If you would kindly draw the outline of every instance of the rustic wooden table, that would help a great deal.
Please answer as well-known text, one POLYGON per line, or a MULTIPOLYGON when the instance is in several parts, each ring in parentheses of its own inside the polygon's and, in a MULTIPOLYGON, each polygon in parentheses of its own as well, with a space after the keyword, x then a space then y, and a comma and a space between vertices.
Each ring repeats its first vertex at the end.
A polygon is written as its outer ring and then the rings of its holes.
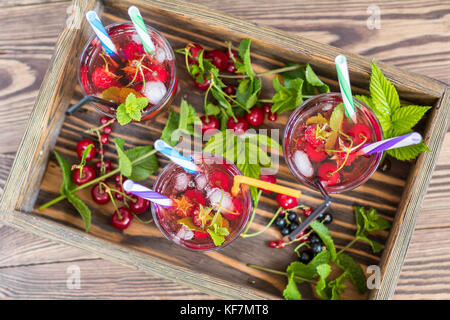
MULTIPOLYGON (((367 56, 374 57, 402 68, 429 76, 450 83, 450 3, 445 0, 428 1, 404 0, 353 1, 323 0, 310 1, 280 0, 265 1, 255 0, 196 0, 191 2, 202 4, 212 9, 235 15, 262 25, 274 27, 367 56), (379 28, 372 28, 377 9, 380 15, 379 28)), ((77 249, 42 239, 4 226, 0 226, 0 299, 100 299, 214 299, 214 297, 163 279, 104 260, 96 256, 77 249), (73 267, 79 268, 81 275, 80 289, 68 289, 67 280, 73 267)), ((0 193, 6 180, 23 132, 53 51, 56 39, 73 7, 70 1, 52 0, 1 0, 0 8, 0 103, 0 193)), ((450 134, 448 132, 421 211, 393 299, 450 299, 450 209, 446 202, 450 194, 450 134)))

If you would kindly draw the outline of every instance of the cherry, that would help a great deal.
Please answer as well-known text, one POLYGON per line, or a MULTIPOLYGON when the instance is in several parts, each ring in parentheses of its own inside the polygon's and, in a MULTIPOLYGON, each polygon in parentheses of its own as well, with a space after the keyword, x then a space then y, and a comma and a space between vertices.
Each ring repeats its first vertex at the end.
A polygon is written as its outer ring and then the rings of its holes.
POLYGON ((112 128, 109 126, 105 126, 103 129, 104 134, 108 135, 112 132, 112 128))
POLYGON ((220 171, 213 171, 209 176, 209 182, 211 186, 220 188, 221 189, 225 191, 230 191, 231 185, 231 184, 230 180, 226 174, 220 171))
POLYGON ((269 104, 267 104, 263 105, 263 107, 264 113, 268 114, 271 113, 271 107, 273 107, 269 104))
POLYGON ((277 113, 275 113, 269 112, 268 116, 268 120, 273 122, 277 120, 277 113))
POLYGON ((212 116, 211 115, 207 117, 205 116, 201 116, 200 119, 202 123, 201 130, 202 135, 205 135, 205 133, 212 133, 216 131, 217 130, 219 130, 220 126, 219 120, 216 118, 218 117, 212 116), (211 130, 213 131, 208 131, 211 130))
POLYGON ((83 152, 87 147, 88 145, 92 145, 91 151, 89 153, 86 158, 86 161, 90 161, 91 160, 95 157, 96 153, 96 149, 95 145, 93 141, 88 139, 84 139, 79 141, 76 147, 76 151, 79 158, 80 159, 82 159, 83 152))
POLYGON ((100 140, 102 144, 107 144, 109 142, 109 138, 107 134, 101 134, 100 136, 100 140))
POLYGON ((203 82, 198 82, 196 78, 198 76, 195 76, 194 80, 194 84, 197 89, 204 91, 206 91, 209 87, 211 83, 211 81, 204 76, 203 77, 203 82))
POLYGON ((329 162, 324 162, 326 163, 322 163, 318 170, 318 176, 320 180, 326 182, 326 186, 331 186, 336 184, 340 182, 340 176, 339 172, 336 172, 338 168, 336 164, 329 162))
POLYGON ((224 89, 224 92, 228 95, 234 95, 236 91, 236 90, 235 86, 231 85, 227 85, 224 89))
POLYGON ((250 112, 246 114, 246 118, 250 125, 254 126, 258 126, 262 124, 264 121, 264 117, 265 117, 263 109, 257 107, 253 107, 250 112))
POLYGON ((227 69, 228 63, 228 59, 227 55, 223 52, 217 49, 211 51, 206 54, 206 58, 212 60, 212 64, 217 67, 219 71, 223 71, 227 69))
POLYGON ((122 179, 123 181, 122 175, 120 174, 118 174, 114 176, 114 178, 115 182, 119 184, 122 179))
POLYGON ((228 64, 226 71, 230 73, 235 73, 236 69, 236 67, 234 63, 232 62, 228 64))
POLYGON ((328 154, 324 151, 323 147, 321 147, 315 146, 310 143, 307 143, 305 147, 305 150, 310 160, 314 162, 319 162, 325 160, 328 156, 328 154))
POLYGON ((105 189, 106 189, 105 185, 96 184, 91 190, 91 195, 93 200, 97 203, 102 205, 107 203, 110 201, 110 197, 108 193, 105 189))
POLYGON ((111 218, 111 222, 113 226, 114 227, 119 230, 123 230, 127 228, 128 228, 132 221, 133 217, 133 216, 129 209, 125 207, 122 207, 118 209, 119 212, 115 211, 111 218))
MULTIPOLYGON (((110 172, 112 167, 112 165, 110 161, 109 160, 105 160, 103 161, 105 168, 105 172, 110 172)), ((97 161, 95 164, 96 168, 101 171, 102 163, 101 161, 97 161)))
POLYGON ((84 184, 96 178, 96 172, 90 165, 86 164, 83 167, 80 176, 80 169, 78 168, 73 171, 73 180, 75 184, 79 186, 80 185, 84 184))
POLYGON ((131 201, 130 204, 130 208, 134 213, 139 214, 146 212, 150 207, 150 202, 147 200, 143 198, 135 196, 131 196, 137 201, 135 202, 131 201))
POLYGON ((203 47, 198 44, 193 44, 193 45, 189 50, 190 53, 192 57, 188 57, 188 63, 189 65, 193 64, 197 64, 198 60, 198 56, 201 50, 203 50, 203 47))
POLYGON ((355 146, 360 144, 364 142, 368 142, 371 136, 370 128, 364 124, 360 123, 355 123, 350 129, 347 133, 347 134, 353 138, 353 142, 355 146))
POLYGON ((237 52, 235 50, 229 50, 227 49, 225 52, 225 54, 227 58, 229 61, 233 61, 233 57, 234 58, 236 59, 238 56, 237 52), (231 51, 231 55, 230 52, 230 51, 231 51))
POLYGON ((232 201, 234 208, 232 213, 230 212, 225 212, 227 211, 222 212, 223 216, 227 219, 229 220, 233 220, 239 217, 242 211, 242 204, 240 200, 236 198, 233 198, 232 201))
MULTIPOLYGON (((271 183, 276 184, 277 180, 276 180, 275 176, 271 175, 260 175, 259 178, 262 182, 263 181, 271 183)), ((272 191, 264 189, 260 189, 264 192, 267 193, 272 193, 272 191)))
POLYGON ((103 125, 110 121, 111 120, 113 119, 106 116, 104 116, 100 118, 100 124, 103 125))
POLYGON ((276 200, 279 205, 280 206, 285 209, 291 209, 297 206, 298 204, 298 200, 295 198, 287 195, 281 194, 277 194, 276 199, 276 200))
POLYGON ((115 189, 120 192, 114 192, 114 196, 118 201, 122 201, 124 199, 124 195, 122 193, 118 193, 123 191, 122 186, 120 184, 116 184, 115 189))
POLYGON ((227 128, 233 130, 235 134, 240 135, 238 134, 243 134, 248 129, 249 125, 248 121, 244 118, 239 116, 235 116, 237 120, 237 122, 235 121, 233 117, 230 117, 227 122, 227 128))

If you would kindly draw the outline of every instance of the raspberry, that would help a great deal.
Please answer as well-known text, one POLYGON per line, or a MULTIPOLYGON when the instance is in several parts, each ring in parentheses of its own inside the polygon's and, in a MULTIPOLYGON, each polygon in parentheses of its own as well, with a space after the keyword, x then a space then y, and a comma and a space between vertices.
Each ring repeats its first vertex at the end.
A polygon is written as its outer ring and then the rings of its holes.
POLYGON ((167 78, 167 71, 161 65, 157 64, 154 64, 147 67, 151 70, 148 70, 144 68, 144 74, 146 81, 157 81, 166 82, 167 78))
POLYGON ((316 133, 318 125, 316 124, 314 124, 307 127, 304 133, 307 141, 308 142, 314 146, 317 146, 323 143, 323 140, 317 137, 316 138, 316 133))
POLYGON ((197 190, 189 190, 185 192, 184 197, 190 200, 191 203, 196 204, 200 204, 203 206, 204 206, 206 202, 205 198, 201 192, 197 190))
POLYGON ((144 53, 144 49, 142 45, 135 42, 131 42, 127 44, 123 50, 123 54, 127 60, 132 60, 139 59, 142 55, 144 53))
POLYGON ((114 85, 116 85, 117 82, 116 82, 114 74, 101 68, 102 67, 97 67, 94 71, 92 75, 92 81, 95 86, 100 89, 106 89, 114 85))
POLYGON ((226 174, 220 171, 215 171, 209 175, 209 182, 213 187, 217 187, 225 191, 230 191, 231 186, 231 182, 226 174))
POLYGON ((324 151, 322 146, 321 145, 317 146, 310 144, 312 143, 307 143, 305 147, 306 150, 305 150, 310 160, 314 162, 319 162, 325 160, 328 156, 328 154, 324 151))

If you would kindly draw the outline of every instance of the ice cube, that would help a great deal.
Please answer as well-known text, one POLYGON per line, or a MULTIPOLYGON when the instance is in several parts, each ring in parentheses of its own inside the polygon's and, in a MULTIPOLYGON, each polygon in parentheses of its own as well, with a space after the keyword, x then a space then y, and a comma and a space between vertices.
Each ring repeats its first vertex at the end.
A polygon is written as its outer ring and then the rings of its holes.
POLYGON ((218 188, 213 188, 208 192, 207 197, 210 202, 211 205, 216 204, 227 210, 232 211, 234 210, 234 206, 232 201, 233 199, 232 195, 230 193, 218 188))
POLYGON ((151 82, 147 82, 145 85, 144 94, 148 99, 151 104, 156 104, 161 101, 161 100, 164 96, 166 94, 167 90, 165 86, 162 82, 158 81, 153 81, 151 82))
POLYGON ((155 53, 155 57, 158 62, 163 63, 166 59, 166 54, 164 50, 160 48, 156 48, 155 53))
POLYGON ((308 177, 312 177, 314 170, 312 165, 308 156, 305 152, 298 150, 294 153, 294 162, 297 168, 303 176, 308 177))
POLYGON ((206 175, 200 173, 196 175, 194 179, 195 179, 196 187, 199 190, 203 190, 207 185, 207 179, 206 175))
POLYGON ((180 192, 184 191, 187 189, 190 178, 187 174, 183 172, 176 175, 174 179, 175 179, 175 183, 174 186, 175 190, 179 191, 180 192))
POLYGON ((191 240, 194 236, 194 235, 193 231, 188 229, 185 225, 181 225, 181 226, 178 231, 176 235, 176 237, 177 237, 182 240, 191 240))

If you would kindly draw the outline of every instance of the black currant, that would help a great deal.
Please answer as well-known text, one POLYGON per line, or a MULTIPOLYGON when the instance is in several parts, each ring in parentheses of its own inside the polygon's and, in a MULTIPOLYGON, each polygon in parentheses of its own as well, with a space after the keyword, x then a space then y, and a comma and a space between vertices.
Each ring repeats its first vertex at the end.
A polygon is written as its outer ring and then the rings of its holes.
POLYGON ((313 256, 313 255, 312 251, 308 250, 307 250, 300 252, 299 259, 301 263, 307 264, 312 260, 313 256))
POLYGON ((321 252, 322 250, 322 245, 323 244, 315 242, 317 243, 312 243, 311 245, 311 249, 314 254, 317 254, 321 252))
POLYGON ((321 243, 321 240, 317 234, 313 233, 310 237, 309 240, 311 244, 316 243, 321 243))
POLYGON ((275 224, 278 228, 283 229, 285 226, 286 228, 287 223, 285 219, 283 218, 285 217, 279 217, 275 220, 275 224))
POLYGON ((294 222, 291 222, 290 226, 289 224, 289 230, 292 231, 293 231, 299 226, 298 223, 294 222))
POLYGON ((297 214, 295 212, 289 211, 286 213, 288 214, 287 217, 289 221, 293 222, 297 221, 297 214))
POLYGON ((281 234, 284 236, 288 235, 290 232, 289 228, 287 227, 286 227, 281 230, 281 234))
POLYGON ((327 213, 322 221, 323 221, 324 224, 328 224, 332 222, 333 218, 331 214, 327 213))

